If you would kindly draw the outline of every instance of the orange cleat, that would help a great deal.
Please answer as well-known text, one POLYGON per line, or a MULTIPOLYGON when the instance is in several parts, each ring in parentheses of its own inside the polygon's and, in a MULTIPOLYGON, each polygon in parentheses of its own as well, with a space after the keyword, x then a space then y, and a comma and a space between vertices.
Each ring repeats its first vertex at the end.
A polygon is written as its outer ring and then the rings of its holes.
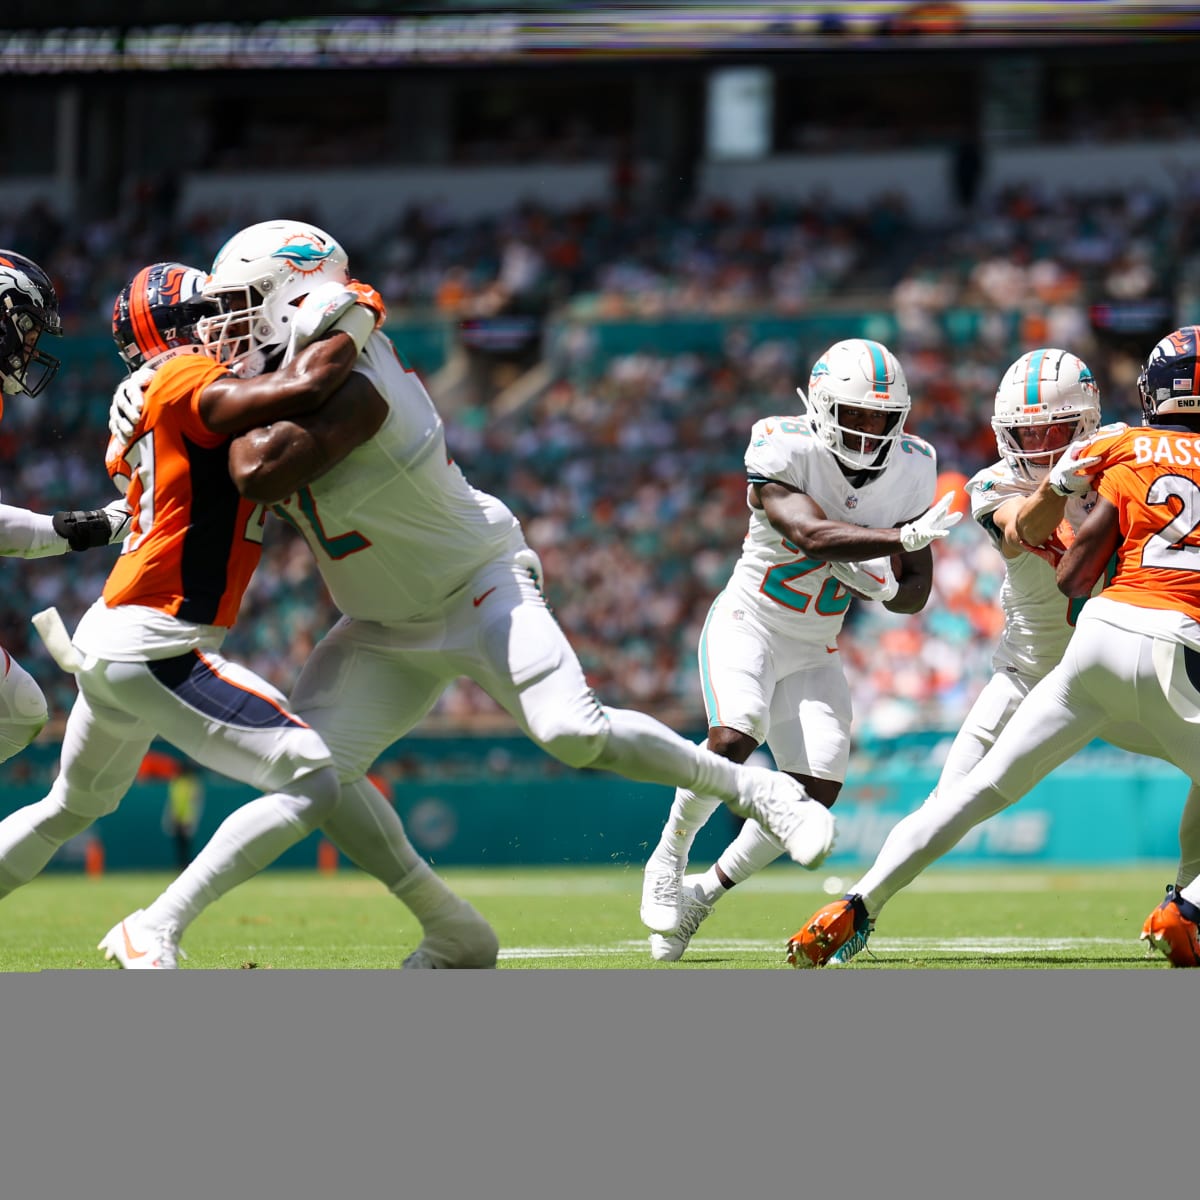
POLYGON ((1140 936, 1151 948, 1161 951, 1174 967, 1200 967, 1200 908, 1183 898, 1174 885, 1169 885, 1163 902, 1147 917, 1140 936))
MULTIPOLYGON (((852 942, 859 941, 855 951, 865 945, 871 929, 871 921, 861 898, 855 894, 829 904, 818 910, 787 943, 787 962, 795 968, 811 968, 825 966, 845 947, 852 942)), ((853 954, 847 954, 841 961, 847 961, 853 954)))

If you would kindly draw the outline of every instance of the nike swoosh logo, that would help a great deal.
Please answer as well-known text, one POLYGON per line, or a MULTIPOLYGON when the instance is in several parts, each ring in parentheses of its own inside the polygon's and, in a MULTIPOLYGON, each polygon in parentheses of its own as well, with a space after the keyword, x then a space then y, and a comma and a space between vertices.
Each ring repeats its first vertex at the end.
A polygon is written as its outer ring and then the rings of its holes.
POLYGON ((774 432, 774 427, 767 423, 764 427, 765 432, 769 435, 774 432))
POLYGON ((886 583, 884 578, 864 569, 863 573, 878 583, 882 584, 886 583))
POLYGON ((147 952, 136 950, 129 938, 124 922, 123 921, 121 926, 127 957, 134 959, 144 957, 147 952))
POLYGON ((826 647, 825 649, 827 654, 832 654, 837 653, 839 648, 835 646, 836 647, 826 647))
POLYGON ((479 596, 473 599, 473 606, 477 607, 491 594, 497 589, 492 587, 479 596))

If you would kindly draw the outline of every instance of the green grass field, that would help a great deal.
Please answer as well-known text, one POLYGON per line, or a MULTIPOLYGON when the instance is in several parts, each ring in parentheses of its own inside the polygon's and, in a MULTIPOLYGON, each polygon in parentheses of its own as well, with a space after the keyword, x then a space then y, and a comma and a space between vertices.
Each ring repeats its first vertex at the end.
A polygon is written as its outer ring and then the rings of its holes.
MULTIPOLYGON (((1138 938, 1143 920, 1174 876, 1173 864, 1155 867, 1049 871, 935 868, 892 901, 866 954, 840 970, 1072 968, 1170 969, 1162 957, 1148 958, 1138 938)), ((641 872, 633 867, 446 869, 445 878, 492 920, 501 940, 501 969, 786 969, 782 949, 787 936, 842 883, 779 865, 746 882, 721 902, 678 965, 652 963, 637 912, 641 872)), ((193 925, 182 943, 189 956, 184 969, 388 969, 396 967, 419 939, 415 921, 375 881, 350 870, 328 875, 276 871, 259 877, 222 899, 193 925)), ((93 947, 112 924, 153 898, 169 879, 167 875, 113 874, 95 878, 51 872, 8 898, 0 908, 0 971, 112 968, 93 947)))

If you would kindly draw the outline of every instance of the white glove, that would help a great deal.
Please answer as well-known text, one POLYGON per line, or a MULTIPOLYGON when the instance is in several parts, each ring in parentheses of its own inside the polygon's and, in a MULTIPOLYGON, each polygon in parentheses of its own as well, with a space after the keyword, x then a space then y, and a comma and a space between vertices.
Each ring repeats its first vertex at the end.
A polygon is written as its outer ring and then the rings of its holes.
POLYGON ((327 281, 318 285, 306 295, 295 311, 289 336, 288 346, 283 361, 289 363, 306 347, 325 334, 336 328, 345 332, 353 339, 359 353, 376 325, 376 313, 362 303, 364 294, 339 281, 327 281))
POLYGON ((1074 442, 1069 445, 1049 472, 1048 486, 1055 494, 1063 497, 1086 495, 1092 488, 1092 479, 1095 473, 1094 469, 1103 459, 1100 455, 1079 458, 1080 453, 1087 448, 1087 442, 1074 442))
POLYGON ((82 551, 112 544, 125 538, 129 530, 131 511, 122 497, 99 510, 59 510, 51 518, 54 532, 66 541, 70 551, 82 551))
POLYGON ((108 425, 111 434, 124 446, 128 445, 142 412, 145 390, 155 374, 152 368, 143 366, 122 381, 115 390, 110 405, 108 425))
POLYGON ((832 575, 856 593, 867 599, 884 602, 894 598, 900 586, 892 568, 890 555, 861 562, 831 562, 829 566, 832 575))
POLYGON ((949 512, 956 493, 952 490, 944 495, 938 502, 925 513, 914 521, 902 526, 900 532, 902 546, 905 552, 913 552, 924 548, 934 541, 946 537, 948 533, 962 518, 962 512, 949 512))
POLYGON ((102 510, 108 518, 111 529, 110 545, 123 541, 128 534, 132 513, 124 498, 113 501, 105 506, 102 510))

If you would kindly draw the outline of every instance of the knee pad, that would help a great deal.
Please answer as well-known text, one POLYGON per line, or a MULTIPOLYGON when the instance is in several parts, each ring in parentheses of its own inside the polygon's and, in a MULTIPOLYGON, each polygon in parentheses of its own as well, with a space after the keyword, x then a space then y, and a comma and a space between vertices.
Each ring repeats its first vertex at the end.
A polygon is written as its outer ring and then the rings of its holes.
POLYGON ((79 778, 70 780, 61 773, 52 786, 45 802, 54 804, 63 812, 79 817, 90 823, 115 811, 128 790, 127 786, 95 786, 91 784, 82 787, 79 778))
POLYGON ((340 795, 340 787, 335 770, 332 766, 321 768, 298 779, 290 790, 279 793, 291 807, 293 819, 310 833, 321 826, 330 818, 337 806, 340 795))
POLYGON ((47 702, 38 684, 15 660, 9 659, 8 669, 0 683, 0 763, 11 758, 30 744, 47 723, 49 716, 47 702))
POLYGON ((598 713, 595 719, 589 719, 582 723, 569 723, 564 719, 541 720, 531 731, 534 740, 553 757, 571 767, 578 768, 601 766, 600 760, 608 743, 609 729, 607 721, 598 713))

